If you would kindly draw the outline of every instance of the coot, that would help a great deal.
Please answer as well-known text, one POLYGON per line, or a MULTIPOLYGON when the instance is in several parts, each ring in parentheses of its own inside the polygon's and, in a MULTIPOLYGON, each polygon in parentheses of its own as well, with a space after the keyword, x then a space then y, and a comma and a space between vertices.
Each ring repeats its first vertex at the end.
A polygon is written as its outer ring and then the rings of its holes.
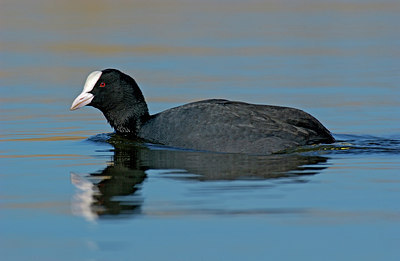
POLYGON ((97 108, 103 113, 109 123, 117 133, 126 134, 150 142, 180 148, 218 152, 260 154, 268 154, 280 152, 300 146, 322 143, 331 143, 335 141, 330 133, 319 121, 309 114, 298 109, 286 107, 265 105, 259 105, 220 99, 212 99, 195 102, 172 108, 154 115, 150 115, 143 95, 134 79, 118 70, 114 69, 108 69, 101 71, 94 71, 87 78, 82 93, 72 102, 71 111, 87 105, 97 108))

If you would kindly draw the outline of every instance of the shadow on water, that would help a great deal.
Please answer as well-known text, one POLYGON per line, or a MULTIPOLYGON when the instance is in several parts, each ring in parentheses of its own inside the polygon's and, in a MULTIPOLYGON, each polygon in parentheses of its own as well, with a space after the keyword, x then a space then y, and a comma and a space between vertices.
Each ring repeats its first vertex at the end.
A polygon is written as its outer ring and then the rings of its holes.
POLYGON ((136 142, 113 134, 103 134, 92 137, 89 141, 100 143, 106 142, 113 146, 113 155, 109 164, 105 169, 94 173, 82 175, 71 173, 72 183, 79 189, 79 193, 74 197, 73 210, 75 214, 84 216, 89 219, 95 219, 99 217, 121 217, 133 214, 139 214, 143 199, 136 195, 146 177, 146 169, 171 170, 166 173, 160 174, 168 178, 201 181, 244 180, 255 179, 259 180, 296 177, 316 174, 327 167, 327 158, 316 155, 302 155, 297 153, 261 156, 238 154, 214 153, 175 149, 136 142))
MULTIPOLYGON (((150 144, 146 144, 135 141, 113 134, 101 134, 88 138, 90 142, 111 144, 113 155, 108 165, 105 169, 94 173, 82 175, 71 173, 71 181, 79 190, 73 203, 73 209, 74 213, 93 220, 99 217, 124 217, 141 213, 142 198, 136 193, 147 176, 145 170, 164 170, 159 174, 168 178, 197 181, 260 180, 297 177, 317 174, 328 166, 328 157, 345 154, 389 154, 396 155, 400 154, 400 140, 396 138, 389 139, 370 136, 336 135, 337 143, 328 145, 306 146, 289 153, 260 156, 254 155, 217 153, 182 150, 150 144)), ((305 182, 301 179, 292 179, 296 182, 305 182)))

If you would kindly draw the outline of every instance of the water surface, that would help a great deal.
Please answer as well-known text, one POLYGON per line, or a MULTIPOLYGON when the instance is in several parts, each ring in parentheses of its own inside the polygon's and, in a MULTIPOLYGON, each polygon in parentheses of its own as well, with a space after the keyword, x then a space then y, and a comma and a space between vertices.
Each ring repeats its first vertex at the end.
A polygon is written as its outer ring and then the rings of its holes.
POLYGON ((0 260, 124 260, 398 260, 400 239, 400 113, 400 59, 398 30, 400 5, 395 1, 249 1, 243 2, 231 0, 213 1, 172 0, 160 1, 4 1, 0 3, 0 202, 0 260), (118 68, 136 78, 153 113, 188 102, 208 98, 222 98, 258 103, 296 107, 311 113, 333 132, 338 142, 332 145, 303 147, 286 154, 263 156, 196 152, 134 142, 114 135, 99 111, 89 107, 70 113, 70 104, 80 91, 87 75, 92 71, 110 67, 118 68))

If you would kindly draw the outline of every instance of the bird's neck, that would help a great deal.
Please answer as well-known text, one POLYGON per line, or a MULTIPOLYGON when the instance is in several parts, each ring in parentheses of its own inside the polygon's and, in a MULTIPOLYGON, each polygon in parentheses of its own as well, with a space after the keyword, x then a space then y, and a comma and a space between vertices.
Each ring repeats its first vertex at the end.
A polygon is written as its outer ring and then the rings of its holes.
POLYGON ((149 119, 150 115, 149 115, 147 106, 145 102, 139 102, 135 104, 131 104, 127 106, 121 106, 111 109, 113 110, 102 111, 110 125, 114 128, 117 133, 130 134, 128 135, 136 136, 143 124, 149 119))

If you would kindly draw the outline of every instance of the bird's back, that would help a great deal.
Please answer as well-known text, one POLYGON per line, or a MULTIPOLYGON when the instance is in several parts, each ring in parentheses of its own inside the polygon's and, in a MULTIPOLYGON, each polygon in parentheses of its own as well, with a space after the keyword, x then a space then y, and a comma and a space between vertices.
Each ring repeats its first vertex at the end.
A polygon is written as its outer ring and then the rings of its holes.
POLYGON ((304 145, 318 143, 332 143, 334 139, 326 128, 316 119, 307 113, 297 109, 285 107, 264 105, 258 105, 224 100, 214 99, 196 102, 173 108, 152 116, 142 127, 139 132, 139 137, 149 141, 175 147, 210 151, 236 153, 269 154, 304 145))

